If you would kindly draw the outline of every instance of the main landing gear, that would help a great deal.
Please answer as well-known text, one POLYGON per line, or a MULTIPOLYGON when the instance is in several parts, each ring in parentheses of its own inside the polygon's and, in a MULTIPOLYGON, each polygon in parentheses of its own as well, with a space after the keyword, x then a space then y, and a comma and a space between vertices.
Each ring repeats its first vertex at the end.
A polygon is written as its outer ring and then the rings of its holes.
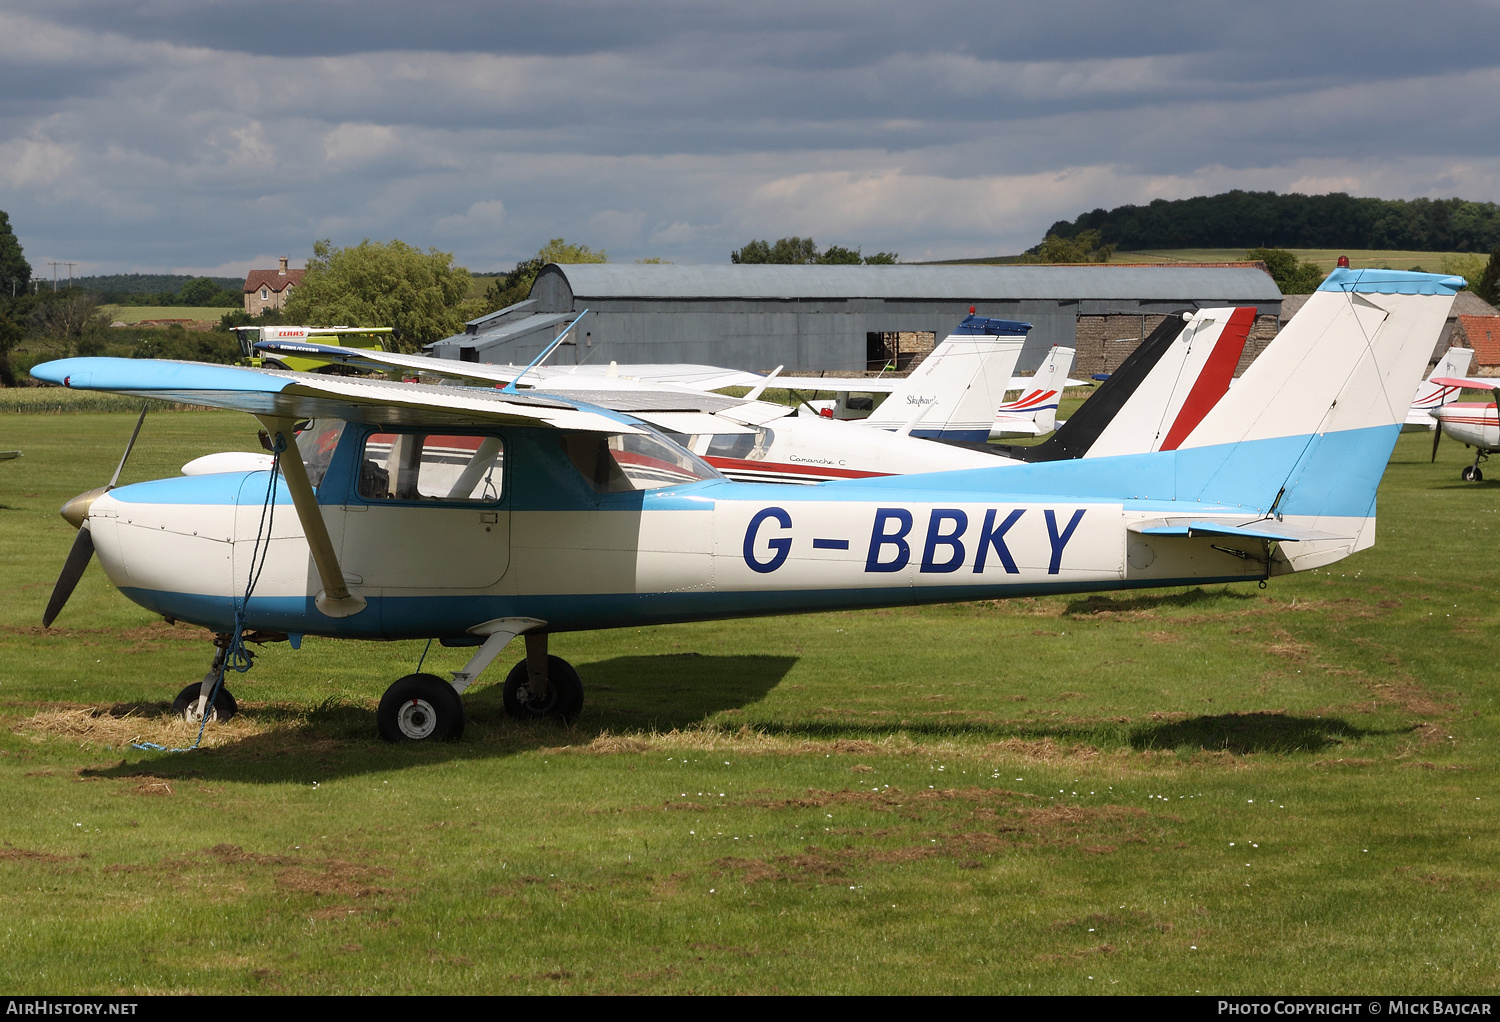
POLYGON ((486 640, 461 671, 455 672, 451 684, 431 674, 411 674, 400 679, 385 692, 376 714, 380 736, 390 742, 457 740, 465 729, 461 693, 484 671, 513 637, 524 633, 526 657, 511 669, 501 690, 506 713, 516 720, 554 719, 571 725, 583 707, 583 685, 576 670, 565 660, 548 654, 548 637, 544 622, 533 619, 502 619, 481 625, 486 640))
MULTIPOLYGON (((225 669, 225 660, 231 637, 227 632, 215 635, 216 652, 211 666, 201 682, 188 685, 177 696, 172 705, 174 713, 193 723, 200 723, 206 714, 210 722, 223 722, 233 717, 237 712, 237 703, 225 684, 220 683, 220 675, 225 669), (218 693, 213 692, 217 682, 218 693), (209 705, 210 695, 214 701, 209 705)), ((246 655, 252 655, 247 648, 246 655)))

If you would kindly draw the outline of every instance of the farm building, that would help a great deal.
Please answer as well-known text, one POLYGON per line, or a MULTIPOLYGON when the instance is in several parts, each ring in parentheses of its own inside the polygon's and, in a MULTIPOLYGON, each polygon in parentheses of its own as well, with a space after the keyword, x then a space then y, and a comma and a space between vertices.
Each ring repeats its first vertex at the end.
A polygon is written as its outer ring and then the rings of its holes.
POLYGON ((302 282, 305 270, 288 268, 289 257, 280 257, 278 269, 252 269, 247 274, 243 289, 244 311, 249 315, 258 316, 269 310, 278 310, 284 307, 294 288, 302 282))
POLYGON ((1031 372, 1054 343, 1078 348, 1077 373, 1110 372, 1168 313, 1222 305, 1256 305, 1261 315, 1256 331, 1269 339, 1276 331, 1283 296, 1259 264, 1143 266, 1093 265, 824 266, 740 265, 721 266, 550 264, 540 272, 527 300, 468 323, 466 332, 428 346, 439 357, 503 364, 528 362, 579 312, 590 311, 552 363, 697 363, 756 370, 784 365, 788 371, 866 371, 894 362, 903 368, 956 326, 973 306, 981 315, 1034 323, 1018 371, 1031 372))

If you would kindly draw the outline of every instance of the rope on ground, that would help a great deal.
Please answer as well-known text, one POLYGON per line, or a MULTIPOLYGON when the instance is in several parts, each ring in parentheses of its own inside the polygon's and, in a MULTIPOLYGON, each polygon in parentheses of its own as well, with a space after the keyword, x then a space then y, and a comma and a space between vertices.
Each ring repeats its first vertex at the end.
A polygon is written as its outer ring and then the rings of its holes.
POLYGON ((251 557, 244 595, 235 599, 233 628, 228 642, 215 658, 216 677, 208 699, 203 705, 199 731, 193 743, 184 748, 170 748, 151 742, 132 743, 132 748, 177 753, 192 751, 200 747, 211 711, 223 686, 226 673, 230 669, 242 674, 252 667, 253 655, 245 646, 244 635, 248 605, 268 558, 274 521, 275 493, 280 474, 281 458, 287 449, 286 439, 277 433, 273 448, 274 456, 251 557))

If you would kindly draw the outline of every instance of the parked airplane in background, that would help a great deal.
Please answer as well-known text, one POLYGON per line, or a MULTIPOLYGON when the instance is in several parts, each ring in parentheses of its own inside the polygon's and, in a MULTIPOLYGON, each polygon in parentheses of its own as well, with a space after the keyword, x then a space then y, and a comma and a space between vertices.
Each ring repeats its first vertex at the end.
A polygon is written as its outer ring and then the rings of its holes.
POLYGON ((1406 425, 1426 429, 1437 429, 1437 423, 1431 412, 1437 408, 1457 400, 1463 388, 1444 385, 1438 382, 1438 378, 1462 377, 1467 373, 1474 354, 1473 350, 1455 346, 1448 349, 1429 373, 1428 378, 1419 385, 1405 420, 1406 425))
POLYGON ((1500 449, 1500 415, 1497 411, 1497 403, 1500 399, 1500 379, 1479 377, 1435 377, 1430 382, 1457 391, 1462 389, 1491 390, 1496 398, 1488 402, 1450 402, 1432 409, 1429 414, 1438 424, 1431 453, 1434 462, 1441 437, 1445 434, 1475 449, 1475 461, 1461 471, 1461 478, 1466 481, 1483 481, 1483 474, 1479 464, 1488 460, 1489 455, 1500 449))
POLYGON ((1075 357, 1075 349, 1055 345, 1049 352, 1034 376, 1028 379, 1021 395, 1017 400, 1000 405, 989 431, 989 439, 996 439, 1008 436, 1040 436, 1053 431, 1058 425, 1056 417, 1065 386, 1075 357))
POLYGON ((190 363, 75 357, 36 366, 34 377, 64 386, 243 410, 257 417, 277 458, 272 470, 179 477, 81 494, 66 509, 80 529, 44 617, 54 620, 96 549, 112 584, 143 608, 217 632, 219 654, 202 683, 181 693, 188 713, 229 715, 222 675, 244 641, 315 635, 370 639, 432 638, 479 647, 450 683, 430 674, 410 674, 389 686, 376 713, 380 733, 392 741, 452 738, 463 732, 462 693, 516 635, 526 635, 526 655, 503 684, 505 709, 516 716, 577 717, 584 695, 577 671, 547 651, 550 632, 744 616, 1259 579, 1330 564, 1374 543, 1376 489, 1414 389, 1462 279, 1410 272, 1335 270, 1242 378, 1180 438, 1153 453, 790 487, 737 485, 636 418, 549 393, 446 388, 190 363))

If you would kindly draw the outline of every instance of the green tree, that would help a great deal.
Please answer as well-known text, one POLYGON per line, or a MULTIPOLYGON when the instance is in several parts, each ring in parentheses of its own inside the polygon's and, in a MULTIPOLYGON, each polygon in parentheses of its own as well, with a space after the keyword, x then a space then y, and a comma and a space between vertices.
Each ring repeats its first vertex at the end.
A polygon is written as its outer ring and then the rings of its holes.
POLYGON ((851 249, 837 245, 831 245, 815 260, 821 264, 844 265, 858 265, 862 263, 863 259, 858 249, 851 249))
POLYGON ((20 244, 15 235, 6 212, 0 210, 0 289, 6 297, 11 297, 14 290, 16 296, 24 293, 31 279, 32 268, 25 258, 20 244))
POLYGON ((1070 237, 1064 237, 1050 232, 1042 243, 1025 253, 1019 261, 1023 263, 1045 264, 1107 263, 1116 248, 1114 244, 1102 245, 1099 230, 1084 230, 1070 237))
POLYGON ((790 265, 811 264, 819 261, 819 253, 814 239, 794 236, 780 239, 772 245, 763 240, 753 240, 742 248, 731 253, 731 262, 737 264, 769 264, 790 265))
POLYGON ((313 325, 391 326, 395 338, 406 351, 461 331, 464 321, 479 311, 477 304, 468 300, 471 277, 466 269, 452 265, 452 255, 431 248, 426 253, 397 239, 384 244, 365 240, 355 247, 335 248, 327 238, 316 242, 301 285, 295 288, 286 306, 286 318, 291 322, 313 325))
POLYGON ((1246 251, 1245 260, 1263 262, 1283 294, 1310 294, 1318 288, 1325 276, 1322 270, 1313 263, 1299 261, 1295 254, 1287 250, 1274 248, 1257 248, 1246 251))
POLYGON ((0 386, 13 387, 18 385, 10 359, 11 350, 25 337, 25 329, 10 317, 10 308, 0 312, 0 386))
POLYGON ((1476 284, 1471 284, 1471 289, 1475 295, 1491 305, 1496 305, 1500 300, 1500 249, 1495 249, 1491 254, 1476 284))
POLYGON ((777 240, 774 244, 761 240, 753 240, 740 249, 731 252, 731 262, 737 264, 768 264, 791 265, 820 264, 847 265, 884 265, 893 264, 898 260, 895 253, 881 252, 869 257, 863 257, 860 250, 832 244, 827 250, 820 253, 814 239, 792 236, 777 240))
POLYGON ((178 292, 177 299, 185 305, 199 307, 214 305, 222 290, 218 284, 209 278, 205 277, 191 279, 184 283, 178 292))
POLYGON ((537 275, 543 267, 550 263, 568 264, 607 263, 610 259, 604 250, 593 250, 587 245, 573 245, 560 238, 554 238, 541 248, 535 256, 517 263, 513 270, 499 278, 487 289, 484 303, 485 311, 496 311, 526 300, 537 275))

